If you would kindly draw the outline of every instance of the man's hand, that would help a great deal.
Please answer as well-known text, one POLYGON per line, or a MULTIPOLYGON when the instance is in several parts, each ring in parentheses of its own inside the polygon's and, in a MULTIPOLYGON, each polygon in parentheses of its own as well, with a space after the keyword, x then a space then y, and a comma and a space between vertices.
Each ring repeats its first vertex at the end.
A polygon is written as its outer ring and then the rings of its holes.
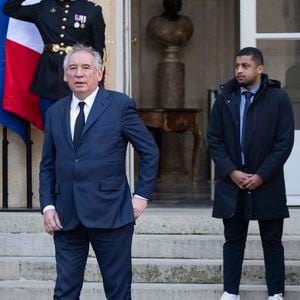
POLYGON ((138 197, 134 196, 133 195, 132 201, 134 216, 135 220, 139 218, 142 214, 145 208, 147 207, 148 201, 138 197))
POLYGON ((263 184, 263 179, 257 174, 252 174, 254 175, 250 176, 245 184, 245 188, 249 190, 254 190, 259 187, 259 186, 263 184))
POLYGON ((55 231, 58 231, 62 229, 62 225, 61 224, 57 213, 55 209, 48 209, 44 214, 44 228, 47 233, 51 235, 53 235, 55 231))
POLYGON ((245 189, 249 178, 253 175, 237 170, 233 170, 229 175, 232 181, 241 189, 245 189))

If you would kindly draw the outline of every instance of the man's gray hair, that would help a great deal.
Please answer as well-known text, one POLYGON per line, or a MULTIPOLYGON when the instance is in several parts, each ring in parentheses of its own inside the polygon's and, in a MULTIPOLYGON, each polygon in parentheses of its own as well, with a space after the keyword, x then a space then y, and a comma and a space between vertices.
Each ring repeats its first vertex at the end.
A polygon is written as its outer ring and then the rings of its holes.
POLYGON ((84 51, 89 53, 94 57, 94 61, 96 69, 102 71, 102 60, 100 55, 99 52, 98 52, 94 50, 90 47, 80 44, 76 44, 73 48, 71 52, 67 53, 67 54, 64 59, 63 65, 64 71, 66 71, 69 65, 70 59, 73 54, 77 52, 84 51))

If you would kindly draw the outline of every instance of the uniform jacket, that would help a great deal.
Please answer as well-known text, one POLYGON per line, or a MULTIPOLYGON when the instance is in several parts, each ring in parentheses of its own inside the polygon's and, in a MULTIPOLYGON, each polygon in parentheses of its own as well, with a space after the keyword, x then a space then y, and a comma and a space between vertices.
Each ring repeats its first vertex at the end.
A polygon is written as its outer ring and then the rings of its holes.
MULTIPOLYGON (((26 0, 9 0, 3 5, 3 10, 8 16, 35 24, 39 31, 45 45, 57 44, 63 46, 72 46, 78 42, 92 47, 102 55, 105 47, 105 24, 103 19, 101 7, 90 1, 84 0, 71 0, 67 1, 53 0, 42 0, 38 3, 31 5, 21 5, 26 0)), ((65 52, 52 52, 46 49, 42 54, 32 85, 32 91, 37 94, 45 98, 56 100, 71 93, 67 85, 63 80, 63 61, 65 56, 65 52)))
POLYGON ((120 93, 100 89, 87 119, 82 135, 82 140, 76 153, 74 149, 70 129, 70 113, 71 95, 58 101, 49 108, 46 120, 43 152, 40 167, 40 197, 41 209, 48 205, 54 205, 62 223, 64 230, 74 229, 80 222, 89 228, 116 228, 135 221, 134 220, 130 189, 127 182, 125 161, 128 142, 132 144, 140 157, 138 178, 135 193, 148 199, 152 198, 158 166, 158 150, 156 144, 151 135, 138 117, 133 100, 120 93))
MULTIPOLYGON (((292 108, 287 94, 281 89, 278 81, 269 80, 267 75, 263 73, 261 86, 249 108, 247 115, 246 132, 245 167, 247 173, 256 173, 263 179, 264 183, 254 191, 248 193, 248 199, 251 203, 253 209, 248 212, 248 218, 263 220, 289 217, 288 210, 286 204, 286 198, 283 167, 292 149, 294 137, 294 122, 292 108)), ((240 126, 239 122, 240 90, 234 78, 233 79, 221 86, 221 91, 214 104, 209 124, 207 137, 209 150, 216 166, 216 175, 215 195, 213 211, 213 216, 220 218, 229 218, 234 215, 238 197, 238 188, 229 177, 230 171, 242 169, 240 143, 239 136, 240 126)))

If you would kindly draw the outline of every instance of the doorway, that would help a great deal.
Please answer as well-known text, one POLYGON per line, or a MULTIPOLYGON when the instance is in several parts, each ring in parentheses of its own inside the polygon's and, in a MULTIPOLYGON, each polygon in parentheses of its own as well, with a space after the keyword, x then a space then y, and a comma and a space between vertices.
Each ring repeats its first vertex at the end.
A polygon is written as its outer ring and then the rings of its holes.
MULTIPOLYGON (((234 55, 239 46, 239 0, 185 0, 178 14, 189 17, 193 24, 194 30, 193 35, 186 45, 180 49, 179 54, 180 62, 184 63, 185 74, 184 79, 184 98, 181 105, 178 109, 195 109, 201 111, 199 126, 202 134, 201 138, 198 161, 196 168, 196 184, 192 184, 191 179, 193 143, 193 136, 190 132, 180 133, 161 133, 161 152, 160 175, 157 187, 156 198, 165 204, 184 205, 191 203, 196 205, 210 200, 210 160, 207 149, 205 139, 206 126, 209 112, 209 101, 208 91, 217 89, 219 84, 232 77, 234 55)), ((157 94, 158 88, 158 64, 162 62, 163 56, 163 47, 148 36, 147 27, 152 17, 162 15, 164 9, 162 0, 131 0, 131 75, 132 95, 137 104, 137 109, 157 109, 163 107, 157 94)), ((138 162, 138 158, 135 158, 135 173, 138 162)))
POLYGON ((288 205, 294 206, 295 205, 300 206, 300 187, 298 181, 300 174, 299 166, 300 162, 300 87, 300 17, 298 13, 300 6, 299 0, 241 0, 241 47, 251 46, 260 48, 264 54, 265 59, 266 71, 270 77, 280 81, 282 86, 286 91, 290 97, 294 112, 295 122, 295 139, 294 148, 285 166, 285 176, 288 205), (272 6, 272 10, 268 9, 272 6))

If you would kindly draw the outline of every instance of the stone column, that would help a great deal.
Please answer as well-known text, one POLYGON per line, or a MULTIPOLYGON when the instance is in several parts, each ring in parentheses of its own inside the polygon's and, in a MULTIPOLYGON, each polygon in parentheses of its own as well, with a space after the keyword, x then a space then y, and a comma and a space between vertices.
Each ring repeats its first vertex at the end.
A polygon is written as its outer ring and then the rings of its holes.
POLYGON ((179 51, 179 47, 175 46, 169 46, 164 49, 165 55, 163 62, 159 63, 158 68, 158 79, 157 83, 158 91, 158 106, 162 108, 184 108, 184 94, 185 96, 184 86, 185 76, 184 63, 180 62, 178 57, 179 51))
MULTIPOLYGON (((179 50, 186 45, 193 33, 193 25, 189 17, 177 14, 181 10, 182 0, 163 0, 163 6, 165 10, 162 15, 153 17, 149 22, 147 30, 150 37, 164 47, 164 56, 162 62, 158 63, 157 84, 157 108, 172 109, 183 109, 185 102, 185 68, 184 63, 179 60, 179 50)), ((184 142, 183 135, 179 135, 175 133, 169 133, 164 135, 162 142, 162 151, 161 155, 164 159, 161 159, 162 165, 160 166, 162 174, 175 175, 184 173, 184 142)))

